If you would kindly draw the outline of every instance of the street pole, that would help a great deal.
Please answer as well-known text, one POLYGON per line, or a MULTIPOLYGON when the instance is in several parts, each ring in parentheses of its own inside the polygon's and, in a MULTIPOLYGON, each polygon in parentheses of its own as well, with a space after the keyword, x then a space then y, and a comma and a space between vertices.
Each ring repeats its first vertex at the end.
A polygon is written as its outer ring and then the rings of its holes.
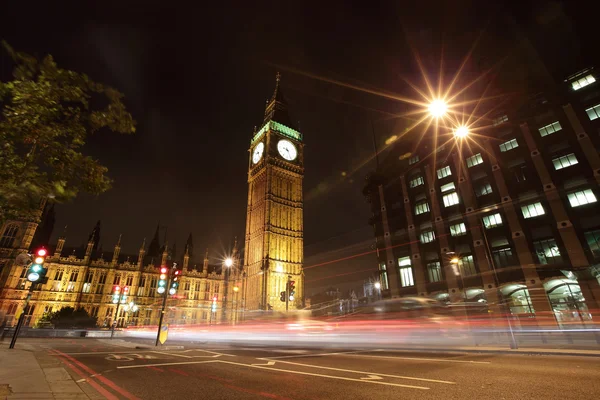
POLYGON ((115 317, 113 318, 113 322, 111 328, 111 339, 113 338, 114 334, 115 328, 118 322, 118 314, 123 295, 119 295, 119 296, 115 313, 115 317))
POLYGON ((499 279, 490 249, 484 223, 482 218, 478 218, 481 225, 481 229, 485 243, 485 252, 488 263, 493 272, 496 283, 496 287, 498 294, 498 300, 502 299, 502 302, 505 309, 506 314, 506 318, 509 330, 510 342, 509 344, 511 349, 518 349, 518 345, 514 335, 511 320, 509 315, 510 311, 510 307, 505 304, 503 296, 500 289, 500 284, 499 279))
POLYGON ((286 297, 285 302, 286 308, 286 312, 288 312, 289 302, 289 289, 291 278, 291 277, 289 274, 288 277, 286 285, 286 297))
MULTIPOLYGON (((159 346, 159 340, 161 329, 163 322, 167 300, 168 290, 164 290, 166 291, 163 294, 163 299, 160 316, 159 321, 155 346, 159 346)), ((168 288, 168 283, 167 286, 168 288)))
POLYGON ((29 312, 28 305, 32 296, 33 288, 36 283, 31 283, 25 302, 23 312, 20 316, 18 321, 10 344, 8 349, 13 349, 17 340, 20 330, 24 322, 25 317, 29 312))

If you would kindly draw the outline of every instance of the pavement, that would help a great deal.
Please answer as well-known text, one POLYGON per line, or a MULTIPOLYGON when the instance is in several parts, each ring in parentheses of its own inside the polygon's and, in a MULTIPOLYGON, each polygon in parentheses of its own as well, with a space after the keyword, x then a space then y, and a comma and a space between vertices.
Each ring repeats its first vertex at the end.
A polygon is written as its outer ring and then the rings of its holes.
POLYGON ((433 349, 333 349, 302 348, 285 346, 251 347, 193 343, 173 343, 168 346, 154 347, 152 341, 120 339, 32 339, 20 338, 15 350, 8 350, 7 344, 0 344, 0 399, 90 399, 129 400, 178 399, 247 399, 304 400, 331 399, 335 400, 404 398, 417 399, 457 399, 485 397, 503 399, 541 398, 550 399, 595 399, 600 391, 600 351, 564 349, 570 353, 550 354, 543 349, 507 350, 512 353, 497 352, 495 348, 455 349, 445 351, 433 349))

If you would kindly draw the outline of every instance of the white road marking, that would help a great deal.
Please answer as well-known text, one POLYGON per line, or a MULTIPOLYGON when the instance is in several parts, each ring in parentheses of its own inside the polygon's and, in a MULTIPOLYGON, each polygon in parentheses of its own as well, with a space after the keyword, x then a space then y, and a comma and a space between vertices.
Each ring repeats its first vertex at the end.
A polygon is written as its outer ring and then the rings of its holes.
POLYGON ((207 360, 203 361, 196 361, 182 362, 166 363, 148 364, 134 365, 122 366, 118 366, 117 369, 141 368, 150 367, 166 366, 175 365, 199 364, 219 362, 219 360, 207 360))
POLYGON ((264 364, 253 364, 251 365, 256 365, 269 366, 273 365, 277 362, 273 361, 269 361, 268 363, 264 364))
POLYGON ((277 362, 300 366, 312 368, 332 370, 335 371, 354 373, 364 375, 370 375, 375 374, 379 376, 389 377, 393 378, 411 380, 422 381, 427 382, 449 384, 453 385, 457 383, 450 381, 437 380, 425 378, 412 377, 396 375, 375 372, 361 371, 345 369, 330 367, 308 364, 298 363, 288 361, 284 361, 278 360, 277 362))
POLYGON ((76 381, 76 383, 80 383, 85 382, 88 380, 84 378, 82 379, 80 379, 76 381))
POLYGON ((359 379, 366 380, 379 380, 384 379, 379 376, 375 375, 370 375, 366 377, 362 377, 359 379))
MULTIPOLYGON (((105 352, 71 352, 65 353, 63 354, 72 355, 94 355, 113 354, 132 354, 132 352, 130 351, 116 351, 118 352, 111 351, 107 351, 105 352)), ((153 351, 139 351, 136 353, 140 353, 151 352, 153 351)))
POLYGON ((209 353, 221 356, 225 356, 236 357, 236 355, 228 354, 224 353, 220 353, 203 349, 189 349, 182 352, 186 352, 199 351, 209 353))
POLYGON ((207 358, 205 357, 216 358, 217 358, 223 355, 222 354, 204 355, 199 355, 191 356, 180 354, 163 352, 157 351, 152 352, 155 353, 173 356, 185 358, 207 358))
POLYGON ((316 357, 332 355, 349 354, 357 353, 361 351, 353 351, 351 352, 345 352, 323 353, 314 353, 295 355, 282 356, 270 357, 266 357, 263 359, 278 359, 297 358, 316 357))
POLYGON ((408 357, 386 356, 366 355, 362 354, 341 353, 337 355, 347 356, 345 355, 350 356, 372 358, 396 359, 403 360, 422 361, 431 362, 447 362, 460 363, 483 364, 489 364, 492 362, 486 361, 459 360, 449 359, 428 358, 412 357, 408 357))
POLYGON ((334 379, 357 382, 375 384, 390 386, 409 388, 421 390, 429 390, 429 387, 407 385, 394 383, 374 381, 375 380, 364 380, 352 378, 328 375, 313 373, 297 371, 275 368, 256 365, 244 364, 230 361, 216 360, 215 362, 241 366, 253 368, 256 368, 273 371, 277 371, 287 373, 304 375, 320 377, 334 379))

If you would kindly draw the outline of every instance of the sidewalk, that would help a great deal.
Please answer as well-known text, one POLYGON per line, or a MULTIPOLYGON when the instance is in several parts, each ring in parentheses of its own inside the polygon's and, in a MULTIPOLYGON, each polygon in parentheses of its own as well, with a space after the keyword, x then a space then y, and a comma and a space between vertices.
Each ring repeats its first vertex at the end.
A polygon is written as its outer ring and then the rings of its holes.
POLYGON ((33 346, 22 345, 10 350, 7 342, 1 342, 0 347, 0 400, 16 400, 20 399, 35 400, 90 400, 89 396, 85 394, 64 368, 60 360, 53 357, 43 357, 41 364, 35 356, 33 346))

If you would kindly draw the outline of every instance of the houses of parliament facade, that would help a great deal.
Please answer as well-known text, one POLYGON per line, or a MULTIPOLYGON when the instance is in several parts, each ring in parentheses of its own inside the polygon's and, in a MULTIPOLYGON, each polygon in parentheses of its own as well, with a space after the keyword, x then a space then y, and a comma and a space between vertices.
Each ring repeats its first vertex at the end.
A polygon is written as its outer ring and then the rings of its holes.
POLYGON ((217 265, 210 264, 207 249, 203 262, 194 265, 194 249, 191 233, 181 256, 164 240, 161 246, 158 228, 147 248, 145 238, 136 255, 121 254, 121 238, 116 239, 112 252, 107 254, 98 249, 100 236, 100 222, 92 229, 85 247, 69 248, 65 235, 59 237, 55 245, 48 245, 49 235, 39 241, 49 209, 47 204, 42 204, 35 218, 3 221, 0 227, 0 321, 13 326, 24 307, 30 284, 26 277, 28 265, 20 255, 33 251, 35 246, 44 245, 48 252, 45 263, 47 282, 37 286, 32 295, 25 318, 25 326, 34 326, 44 314, 57 311, 64 307, 83 308, 102 326, 156 325, 160 317, 163 296, 157 292, 161 266, 176 264, 181 273, 179 287, 175 296, 168 296, 166 322, 179 325, 226 323, 240 321, 247 310, 285 310, 285 304, 279 301, 280 293, 286 290, 286 280, 295 280, 297 290, 289 305, 291 311, 303 306, 303 202, 302 191, 303 169, 303 151, 302 136, 288 115, 286 102, 280 89, 278 74, 275 91, 267 104, 263 123, 251 138, 248 178, 249 189, 243 263, 234 244, 232 268, 226 268, 221 260, 217 265), (138 306, 135 312, 119 307, 111 301, 116 285, 128 288, 128 299, 138 306))

